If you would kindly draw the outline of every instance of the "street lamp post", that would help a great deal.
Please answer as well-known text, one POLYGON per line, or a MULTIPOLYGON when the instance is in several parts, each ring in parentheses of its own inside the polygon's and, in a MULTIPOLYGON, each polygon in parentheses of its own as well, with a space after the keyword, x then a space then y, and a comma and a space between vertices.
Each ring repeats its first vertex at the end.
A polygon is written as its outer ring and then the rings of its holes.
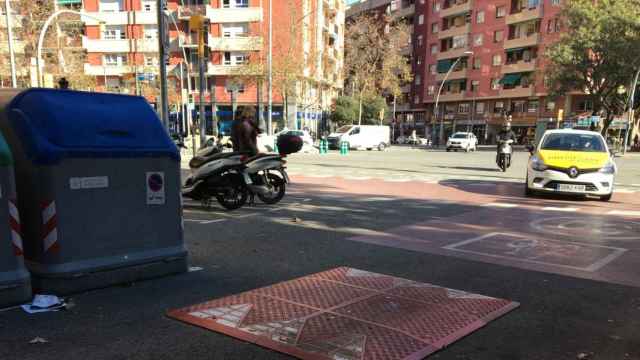
POLYGON ((272 3, 273 0, 269 0, 268 11, 268 39, 269 43, 267 63, 267 67, 268 75, 267 73, 268 91, 268 103, 267 126, 267 134, 270 135, 272 134, 272 122, 273 100, 273 85, 272 62, 273 40, 273 36, 272 13, 273 10, 272 3))
POLYGON ((66 13, 78 15, 82 17, 89 18, 95 20, 99 22, 101 26, 105 24, 103 20, 77 11, 69 10, 59 10, 52 14, 45 22, 39 36, 37 47, 36 64, 37 68, 38 86, 43 88, 44 84, 43 74, 44 62, 42 58, 42 48, 47 29, 55 18, 60 15, 66 13))
MULTIPOLYGON (((458 63, 462 58, 464 56, 459 56, 456 60, 450 67, 443 80, 440 85, 436 99, 434 109, 434 113, 437 122, 439 98, 444 85, 450 74, 458 63)), ((444 120, 445 119, 441 118, 440 125, 439 135, 439 139, 438 146, 442 143, 444 139, 444 120)), ((462 55, 473 55, 473 51, 467 51, 462 55)))
POLYGON ((632 87, 630 93, 628 113, 627 129, 625 135, 623 151, 623 154, 626 154, 628 144, 631 131, 631 126, 633 122, 634 105, 634 101, 636 89, 640 75, 640 68, 636 73, 632 87))

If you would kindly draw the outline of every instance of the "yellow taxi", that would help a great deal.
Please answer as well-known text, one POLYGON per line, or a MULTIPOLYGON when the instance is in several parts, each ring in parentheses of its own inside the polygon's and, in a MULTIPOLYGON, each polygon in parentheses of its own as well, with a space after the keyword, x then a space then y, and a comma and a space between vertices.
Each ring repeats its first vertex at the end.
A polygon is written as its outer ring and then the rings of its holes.
POLYGON ((605 201, 610 200, 613 193, 615 176, 617 172, 617 167, 602 135, 596 132, 568 129, 546 131, 536 148, 530 147, 529 149, 532 155, 529 159, 526 178, 526 195, 530 196, 539 193, 556 193, 595 196, 605 201))

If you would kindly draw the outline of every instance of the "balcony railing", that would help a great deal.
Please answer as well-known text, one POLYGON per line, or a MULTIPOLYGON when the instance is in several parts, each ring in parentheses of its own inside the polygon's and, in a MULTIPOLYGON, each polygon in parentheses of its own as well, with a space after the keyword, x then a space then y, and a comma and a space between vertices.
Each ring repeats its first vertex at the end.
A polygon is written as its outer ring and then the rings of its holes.
POLYGON ((512 63, 504 64, 501 69, 502 74, 510 73, 533 72, 536 68, 536 61, 527 61, 529 62, 521 61, 512 63))
POLYGON ((455 58, 463 56, 465 52, 470 51, 468 46, 469 45, 457 48, 452 48, 437 54, 437 59, 440 60, 444 59, 455 58))
POLYGON ((460 35, 464 35, 470 33, 471 29, 471 24, 467 24, 465 25, 456 27, 452 27, 448 29, 440 31, 438 34, 438 39, 443 39, 460 35))
POLYGON ((538 7, 530 9, 527 8, 523 9, 519 12, 509 14, 506 18, 506 23, 507 25, 538 19, 543 17, 543 8, 540 4, 538 7))
POLYGON ((459 14, 471 11, 472 7, 471 0, 467 1, 468 2, 458 4, 454 4, 448 8, 444 8, 440 10, 440 16, 444 18, 444 17, 448 17, 459 14))
POLYGON ((209 37, 209 46, 212 50, 219 51, 258 51, 263 49, 263 41, 262 37, 252 36, 245 37, 209 37))
POLYGON ((499 91, 499 95, 502 97, 529 97, 534 95, 535 91, 534 87, 530 85, 531 86, 525 87, 516 87, 512 89, 503 89, 499 91))
POLYGON ((253 22, 263 21, 263 10, 259 7, 237 8, 214 8, 210 6, 206 6, 206 16, 214 23, 230 23, 253 22))
POLYGON ((523 37, 505 40, 504 44, 504 48, 506 49, 524 47, 536 46, 539 42, 540 38, 540 33, 534 33, 527 36, 523 36, 523 37))
MULTIPOLYGON (((468 70, 466 67, 465 69, 461 69, 456 71, 452 71, 447 79, 448 80, 454 80, 467 78, 468 74, 468 70)), ((435 79, 436 77, 436 81, 443 81, 446 75, 446 73, 437 73, 435 79)))
POLYGON ((445 93, 441 93, 439 99, 439 101, 459 101, 464 99, 465 95, 465 91, 459 91, 461 92, 445 93))

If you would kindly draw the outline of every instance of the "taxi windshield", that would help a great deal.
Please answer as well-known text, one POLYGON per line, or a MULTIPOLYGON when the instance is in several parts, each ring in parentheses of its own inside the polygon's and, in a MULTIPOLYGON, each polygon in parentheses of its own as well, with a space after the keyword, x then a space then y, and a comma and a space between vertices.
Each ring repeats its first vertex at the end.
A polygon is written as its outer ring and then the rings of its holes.
POLYGON ((467 134, 465 133, 457 133, 453 135, 452 138, 457 139, 462 139, 467 138, 467 134))
POLYGON ((546 136, 541 147, 542 150, 576 151, 593 152, 605 152, 606 150, 605 146, 600 136, 589 134, 565 134, 557 133, 555 134, 550 134, 546 136))

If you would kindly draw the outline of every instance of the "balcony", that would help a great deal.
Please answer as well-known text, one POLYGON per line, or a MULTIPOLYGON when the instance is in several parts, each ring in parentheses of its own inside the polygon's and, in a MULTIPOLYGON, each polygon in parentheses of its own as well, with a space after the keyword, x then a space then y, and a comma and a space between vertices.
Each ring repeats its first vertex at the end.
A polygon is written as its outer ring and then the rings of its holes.
MULTIPOLYGON (((155 10, 155 9, 152 11, 136 11, 131 13, 133 18, 131 22, 132 23, 146 25, 153 25, 157 24, 157 14, 155 10)), ((173 17, 173 13, 171 16, 173 17)))
POLYGON ((253 36, 243 37, 212 37, 210 36, 208 40, 208 44, 211 49, 215 51, 258 51, 263 49, 263 41, 262 37, 253 36))
POLYGON ((212 23, 227 23, 250 22, 255 22, 262 21, 263 17, 263 12, 260 7, 238 8, 214 8, 210 6, 206 6, 206 17, 210 19, 212 23))
POLYGON ((541 5, 537 7, 532 9, 524 9, 519 12, 507 15, 505 20, 507 25, 528 21, 538 19, 543 17, 543 10, 541 5))
POLYGON ((465 24, 467 25, 456 27, 452 27, 446 30, 440 31, 438 34, 438 39, 443 39, 455 36, 468 34, 471 30, 471 24, 465 24))
POLYGON ((471 0, 470 0, 465 3, 459 4, 455 4, 445 9, 441 9, 440 12, 440 17, 445 18, 443 17, 448 17, 459 14, 471 11, 472 7, 471 0))
MULTIPOLYGON (((208 65, 208 70, 207 74, 210 75, 252 75, 244 66, 240 65, 231 66, 225 65, 214 65, 210 63, 208 65)), ((259 74, 256 71, 255 75, 259 74)))
POLYGON ((540 38, 540 33, 533 33, 531 35, 513 39, 505 40, 504 44, 504 48, 506 49, 524 47, 529 47, 538 45, 540 38))
POLYGON ((130 48, 131 48, 129 39, 118 39, 114 40, 98 39, 90 39, 85 36, 82 39, 82 47, 86 49, 86 51, 90 53, 94 52, 103 53, 125 53, 130 52, 130 48))
POLYGON ((507 97, 511 98, 520 97, 529 97, 534 96, 535 92, 535 90, 533 86, 528 86, 530 87, 518 87, 511 89, 503 89, 499 91, 499 96, 502 97, 507 97))
MULTIPOLYGON (((467 78, 468 74, 468 69, 463 69, 456 71, 452 71, 447 79, 448 80, 452 80, 463 79, 467 78)), ((446 75, 446 73, 437 73, 435 77, 436 81, 443 81, 446 75)))
POLYGON ((532 61, 524 62, 526 61, 520 61, 515 63, 503 65, 501 69, 502 74, 511 73, 517 73, 532 72, 536 70, 536 60, 532 61))
POLYGON ((465 56, 465 52, 469 51, 469 46, 464 46, 466 47, 454 48, 453 48, 443 52, 439 52, 437 55, 437 60, 447 59, 452 58, 457 58, 463 56, 465 56))
POLYGON ((445 101, 460 101, 464 99, 465 95, 465 91, 460 91, 462 92, 452 93, 441 93, 439 99, 440 102, 445 101))
POLYGON ((121 75, 134 72, 132 67, 127 65, 93 65, 86 63, 84 65, 84 71, 85 75, 100 76, 121 76, 121 75))
POLYGON ((82 9, 81 13, 88 15, 92 17, 85 16, 81 16, 81 20, 88 26, 98 26, 101 20, 108 25, 124 25, 129 23, 129 14, 127 11, 107 12, 88 12, 82 9))
POLYGON ((392 13, 392 17, 397 19, 398 18, 402 18, 410 16, 414 14, 415 14, 415 6, 416 5, 412 4, 410 5, 402 8, 398 8, 395 12, 392 13))

